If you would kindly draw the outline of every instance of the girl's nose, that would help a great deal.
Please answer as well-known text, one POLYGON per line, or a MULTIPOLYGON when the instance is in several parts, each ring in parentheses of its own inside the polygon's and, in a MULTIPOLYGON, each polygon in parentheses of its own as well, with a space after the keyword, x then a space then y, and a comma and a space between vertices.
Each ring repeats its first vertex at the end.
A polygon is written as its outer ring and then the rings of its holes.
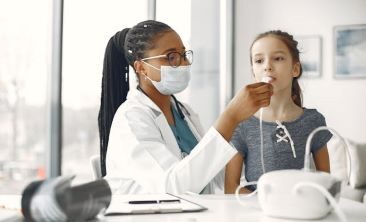
POLYGON ((265 67, 265 71, 272 71, 272 68, 268 63, 265 67))
POLYGON ((272 65, 270 61, 268 60, 266 60, 264 65, 266 66, 264 66, 265 72, 272 71, 272 65))

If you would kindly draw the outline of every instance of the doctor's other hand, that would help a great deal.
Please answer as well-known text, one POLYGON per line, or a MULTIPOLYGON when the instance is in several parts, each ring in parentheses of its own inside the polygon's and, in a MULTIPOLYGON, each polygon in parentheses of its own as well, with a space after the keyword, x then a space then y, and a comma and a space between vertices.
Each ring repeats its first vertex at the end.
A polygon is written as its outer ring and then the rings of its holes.
POLYGON ((227 140, 230 140, 234 130, 238 124, 242 121, 247 119, 254 114, 261 108, 264 107, 269 106, 270 102, 270 99, 273 94, 273 88, 272 84, 261 82, 250 84, 242 88, 238 91, 234 97, 227 106, 223 113, 220 115, 215 124, 215 127, 220 134, 227 140))

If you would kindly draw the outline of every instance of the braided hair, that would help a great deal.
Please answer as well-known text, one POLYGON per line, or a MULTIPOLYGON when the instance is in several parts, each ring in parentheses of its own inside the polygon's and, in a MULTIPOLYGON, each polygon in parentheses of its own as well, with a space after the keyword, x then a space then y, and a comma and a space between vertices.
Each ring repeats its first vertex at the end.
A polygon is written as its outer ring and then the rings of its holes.
MULTIPOLYGON (((300 66, 300 72, 298 76, 297 77, 293 77, 292 84, 291 95, 294 102, 297 106, 302 107, 302 93, 298 80, 301 77, 303 69, 300 60, 300 53, 297 47, 298 46, 298 42, 293 38, 293 36, 286 32, 284 32, 280 30, 270 30, 272 31, 265 32, 258 35, 253 42, 250 48, 250 52, 252 51, 252 48, 255 42, 258 40, 268 36, 272 36, 279 39, 280 40, 286 45, 289 50, 291 55, 294 62, 299 62, 300 66)), ((250 54, 250 62, 252 66, 252 57, 251 52, 250 54)))
POLYGON ((132 28, 126 28, 118 32, 110 38, 106 47, 104 59, 103 70, 101 100, 100 108, 98 118, 98 122, 100 142, 100 155, 102 176, 106 176, 106 156, 110 130, 113 118, 119 106, 126 101, 127 94, 129 90, 129 66, 134 67, 134 62, 145 57, 145 52, 154 48, 154 42, 156 38, 166 32, 172 31, 174 29, 163 23, 152 20, 148 20, 139 23, 132 28))

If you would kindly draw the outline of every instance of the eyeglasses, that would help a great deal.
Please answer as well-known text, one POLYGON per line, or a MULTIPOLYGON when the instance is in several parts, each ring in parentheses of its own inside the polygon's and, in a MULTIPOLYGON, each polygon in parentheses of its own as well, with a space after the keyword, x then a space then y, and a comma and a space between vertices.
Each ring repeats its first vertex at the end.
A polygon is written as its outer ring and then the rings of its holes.
POLYGON ((175 68, 181 65, 182 61, 182 58, 185 62, 186 60, 190 66, 193 62, 193 51, 191 50, 189 50, 182 53, 176 52, 169 52, 168 54, 164 55, 159 55, 146 58, 140 60, 143 61, 153 59, 164 58, 168 60, 169 65, 175 68))

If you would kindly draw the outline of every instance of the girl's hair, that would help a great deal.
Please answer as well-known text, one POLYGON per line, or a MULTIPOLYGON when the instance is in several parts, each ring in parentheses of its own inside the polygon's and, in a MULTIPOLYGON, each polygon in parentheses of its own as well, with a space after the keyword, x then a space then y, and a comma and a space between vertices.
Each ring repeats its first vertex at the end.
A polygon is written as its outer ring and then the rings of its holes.
POLYGON ((102 83, 101 102, 98 118, 98 122, 100 141, 100 152, 102 176, 106 176, 106 164, 105 160, 106 156, 109 136, 112 121, 116 111, 120 105, 126 101, 126 97, 129 90, 129 65, 134 67, 134 62, 145 57, 145 52, 154 48, 154 42, 157 37, 166 32, 173 31, 173 29, 167 25, 163 23, 151 20, 147 20, 139 23, 132 28, 126 28, 118 32, 110 38, 106 47, 104 59, 102 83))
POLYGON ((252 48, 255 42, 260 39, 268 36, 272 36, 280 40, 286 45, 289 50, 291 55, 294 62, 298 62, 300 65, 300 72, 298 77, 294 77, 292 83, 292 88, 291 93, 294 103, 300 107, 302 107, 302 93, 298 80, 301 77, 302 73, 302 66, 300 61, 300 57, 299 55, 300 53, 297 47, 298 43, 293 37, 293 36, 286 32, 284 32, 280 30, 270 30, 272 31, 265 32, 258 35, 253 42, 250 48, 250 62, 252 66, 252 56, 251 54, 252 48))

